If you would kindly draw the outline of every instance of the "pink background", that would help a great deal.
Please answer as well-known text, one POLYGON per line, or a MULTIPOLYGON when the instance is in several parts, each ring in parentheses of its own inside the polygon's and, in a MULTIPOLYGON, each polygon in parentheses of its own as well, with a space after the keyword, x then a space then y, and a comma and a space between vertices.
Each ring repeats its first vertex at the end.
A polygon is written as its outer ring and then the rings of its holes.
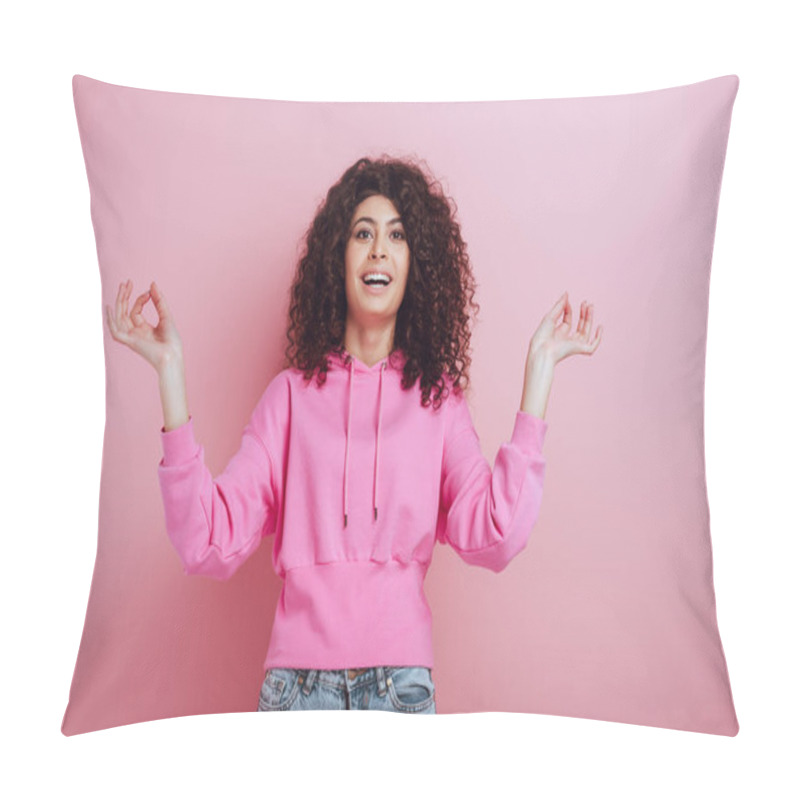
MULTIPOLYGON (((130 89, 75 76, 75 101, 91 192, 104 304, 113 302, 119 282, 132 277, 137 295, 155 278, 167 296, 186 348, 189 408, 210 469, 217 475, 234 452, 251 409, 281 362, 288 290, 302 235, 330 184, 360 155, 421 155, 455 200, 479 285, 480 319, 474 335, 472 414, 489 461, 509 435, 520 397, 527 341, 544 313, 566 288, 575 307, 585 298, 593 302, 605 339, 592 359, 573 358, 558 366, 549 406, 544 505, 527 549, 500 575, 467 566, 447 548, 438 548, 425 586, 434 617, 438 713, 495 710, 546 713, 734 735, 738 729, 716 622, 703 453, 703 393, 709 273, 726 142, 738 81, 733 75, 683 87, 625 96, 475 103, 307 103, 210 97, 130 89)), ((279 583, 271 571, 268 541, 228 583, 185 577, 166 536, 156 474, 161 412, 153 368, 111 339, 106 331, 107 408, 97 558, 85 627, 63 729, 68 734, 175 715, 254 709, 279 583)))

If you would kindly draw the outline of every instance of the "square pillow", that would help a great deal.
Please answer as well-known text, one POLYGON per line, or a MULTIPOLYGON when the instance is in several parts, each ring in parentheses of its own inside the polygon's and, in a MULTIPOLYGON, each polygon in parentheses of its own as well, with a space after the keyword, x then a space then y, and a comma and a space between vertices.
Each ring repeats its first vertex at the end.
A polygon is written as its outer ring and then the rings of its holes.
MULTIPOLYGON (((538 517, 524 546, 507 565, 473 563, 440 536, 424 586, 431 613, 437 712, 513 711, 577 717, 733 736, 738 728, 716 614, 704 455, 704 379, 709 281, 719 196, 738 76, 730 75, 674 88, 617 96, 486 102, 356 103, 292 102, 172 93, 117 86, 77 75, 73 79, 75 108, 89 184, 104 306, 114 306, 119 284, 132 279, 134 300, 156 280, 183 338, 191 426, 211 475, 219 477, 242 446, 252 412, 282 367, 291 284, 305 233, 327 191, 358 158, 387 156, 421 160, 454 203, 478 287, 468 405, 488 468, 518 429, 527 345, 540 320, 566 290, 576 315, 581 299, 592 301, 604 341, 590 359, 570 358, 556 366, 542 450, 547 469, 538 517)), ((255 710, 282 585, 272 560, 280 523, 264 525, 262 541, 226 580, 187 574, 168 534, 158 479, 166 448, 157 377, 149 364, 110 337, 103 308, 107 389, 97 556, 87 613, 62 731, 69 735, 173 716, 255 710)), ((149 303, 144 317, 157 321, 149 303)))

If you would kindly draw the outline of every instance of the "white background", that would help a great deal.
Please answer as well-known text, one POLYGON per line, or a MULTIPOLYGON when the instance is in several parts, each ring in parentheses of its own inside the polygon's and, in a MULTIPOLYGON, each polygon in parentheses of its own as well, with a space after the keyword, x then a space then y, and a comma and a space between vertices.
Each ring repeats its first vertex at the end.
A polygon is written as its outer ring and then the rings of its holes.
POLYGON ((669 2, 438 3, 434 2, 222 3, 57 2, 7 5, 0 21, 2 72, 2 281, 0 285, 2 361, 2 729, 5 735, 0 790, 7 796, 167 797, 183 788, 194 797, 279 796, 431 796, 445 791, 455 797, 798 797, 797 675, 798 391, 797 125, 798 67, 789 3, 669 2), (492 100, 620 94, 679 86, 733 73, 740 77, 723 180, 712 270, 706 385, 706 451, 718 617, 741 729, 736 738, 568 718, 518 714, 443 715, 425 718, 390 714, 222 715, 165 720, 66 738, 60 732, 84 619, 95 556, 105 402, 101 296, 86 177, 74 114, 70 80, 75 72, 115 84, 177 92, 310 101, 492 100))

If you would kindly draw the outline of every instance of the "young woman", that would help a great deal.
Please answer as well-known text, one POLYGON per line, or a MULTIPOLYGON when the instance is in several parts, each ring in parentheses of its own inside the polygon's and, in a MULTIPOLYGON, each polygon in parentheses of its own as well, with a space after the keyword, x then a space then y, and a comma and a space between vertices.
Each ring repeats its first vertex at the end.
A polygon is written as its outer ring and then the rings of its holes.
POLYGON ((544 471, 545 412, 555 365, 567 356, 596 352, 602 329, 592 334, 593 306, 582 302, 576 330, 566 292, 552 307, 531 338, 524 370, 522 398, 509 442, 501 446, 493 470, 482 455, 464 393, 468 384, 470 321, 475 285, 465 245, 449 201, 417 163, 361 158, 330 189, 309 229, 292 288, 286 364, 268 385, 245 428, 240 448, 217 479, 208 471, 187 410, 182 343, 163 295, 154 281, 128 311, 132 282, 120 286, 114 310, 106 307, 111 336, 147 359, 158 371, 164 418, 161 434, 164 456, 158 468, 168 534, 188 573, 227 579, 258 547, 263 536, 274 536, 272 564, 284 583, 275 616, 257 710, 374 709, 435 714, 431 615, 422 587, 436 541, 451 545, 465 562, 500 571, 524 548, 540 508, 544 471), (148 325, 141 312, 151 298, 158 314, 158 326, 148 325))

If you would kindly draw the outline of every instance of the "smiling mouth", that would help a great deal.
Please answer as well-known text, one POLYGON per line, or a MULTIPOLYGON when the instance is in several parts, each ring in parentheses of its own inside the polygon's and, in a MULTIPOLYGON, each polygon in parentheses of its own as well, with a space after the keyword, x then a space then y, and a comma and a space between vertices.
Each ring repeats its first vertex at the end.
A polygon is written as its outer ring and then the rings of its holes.
POLYGON ((387 275, 368 274, 362 278, 362 282, 367 286, 373 288, 382 288, 388 286, 391 282, 392 279, 387 275))

